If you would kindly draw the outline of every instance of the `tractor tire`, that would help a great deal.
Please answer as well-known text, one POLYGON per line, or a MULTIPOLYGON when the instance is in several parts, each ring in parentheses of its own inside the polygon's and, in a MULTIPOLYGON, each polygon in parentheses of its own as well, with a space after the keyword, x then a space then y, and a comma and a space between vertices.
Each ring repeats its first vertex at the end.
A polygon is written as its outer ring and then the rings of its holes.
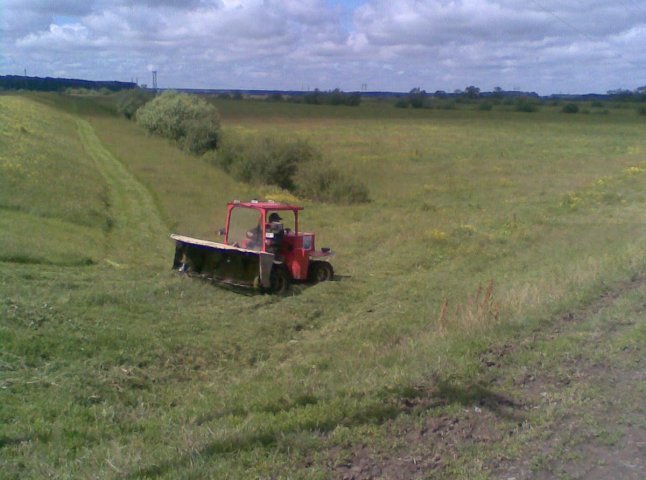
POLYGON ((271 293, 279 295, 284 295, 289 291, 291 283, 291 278, 286 268, 279 266, 274 266, 271 273, 270 278, 270 282, 271 284, 270 289, 271 293))
POLYGON ((329 281, 333 280, 334 276, 334 272, 333 268, 331 264, 327 262, 318 261, 312 263, 309 267, 308 278, 312 283, 319 283, 325 281, 329 281))

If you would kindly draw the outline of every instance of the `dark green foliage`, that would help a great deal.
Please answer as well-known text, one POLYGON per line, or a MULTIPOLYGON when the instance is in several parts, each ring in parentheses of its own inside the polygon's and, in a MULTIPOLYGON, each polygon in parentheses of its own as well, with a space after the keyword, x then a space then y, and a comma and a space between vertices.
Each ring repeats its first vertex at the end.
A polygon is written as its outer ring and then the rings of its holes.
POLYGON ((294 177, 300 164, 308 163, 313 160, 320 158, 320 153, 308 143, 301 140, 290 142, 268 137, 255 139, 241 138, 236 139, 229 137, 223 143, 216 157, 216 164, 231 174, 237 179, 250 183, 272 185, 291 190, 295 189, 294 177))
POLYGON ((408 99, 410 105, 414 108, 423 108, 426 104, 426 99, 427 95, 426 91, 419 88, 414 88, 409 92, 408 99))
POLYGON ((449 99, 445 99, 447 100, 441 100, 435 103, 434 106, 435 108, 443 110, 452 110, 456 109, 457 102, 455 100, 449 99))
POLYGON ((76 79, 44 77, 46 78, 37 77, 10 75, 5 76, 0 76, 0 88, 10 90, 50 91, 65 91, 69 88, 74 89, 98 90, 104 88, 110 91, 117 91, 127 89, 136 88, 136 84, 132 82, 106 81, 95 81, 76 79))
POLYGON ((481 103, 480 103, 478 108, 482 111, 491 111, 493 107, 493 106, 491 103, 487 102, 483 102, 481 103))
POLYGON ((318 105, 335 105, 358 106, 361 102, 361 97, 358 92, 348 93, 343 92, 338 89, 328 92, 323 92, 316 88, 313 92, 306 94, 303 98, 304 103, 318 105))
POLYGON ((269 137, 260 138, 236 137, 230 135, 225 137, 216 155, 209 156, 208 161, 230 173, 236 179, 258 185, 274 185, 314 200, 335 203, 349 204, 369 201, 368 189, 361 183, 345 176, 338 170, 323 163, 320 152, 305 140, 290 141, 269 137))
POLYGON ((468 98, 472 99, 476 99, 480 97, 480 90, 478 87, 472 86, 467 86, 465 90, 464 95, 468 98))
POLYGON ((299 171, 298 178, 298 188, 297 193, 302 196, 318 201, 343 204, 348 204, 365 203, 370 201, 369 191, 365 185, 358 180, 345 176, 337 169, 321 162, 314 162, 299 171))
POLYGON ((154 97, 154 92, 136 88, 135 89, 125 90, 119 94, 117 102, 117 111, 127 118, 130 119, 134 118, 137 110, 144 105, 154 97))
POLYGON ((149 132, 177 142, 183 149, 198 155, 217 147, 219 135, 220 121, 219 115, 215 107, 198 96, 170 91, 164 93, 137 110, 136 117, 138 123, 146 128, 149 132))
POLYGON ((646 106, 640 106, 637 110, 638 114, 641 115, 646 115, 646 106))
POLYGON ((401 98, 397 100, 394 105, 397 108, 407 108, 409 107, 409 103, 407 99, 403 98, 401 98))
POLYGON ((281 102, 284 101, 284 98, 282 94, 278 93, 272 93, 274 94, 270 94, 267 98, 267 101, 277 102, 281 102))
POLYGON ((564 113, 574 114, 579 112, 579 107, 577 104, 573 103, 567 103, 562 107, 561 111, 564 113))
POLYGON ((539 101, 535 99, 527 97, 520 97, 515 102, 515 110, 519 112, 525 112, 530 113, 538 111, 539 107, 539 101))
POLYGON ((219 130, 219 122, 215 119, 209 117, 202 119, 192 119, 187 121, 185 125, 185 134, 180 142, 180 146, 185 150, 197 155, 200 155, 210 150, 215 150, 218 144, 219 130))

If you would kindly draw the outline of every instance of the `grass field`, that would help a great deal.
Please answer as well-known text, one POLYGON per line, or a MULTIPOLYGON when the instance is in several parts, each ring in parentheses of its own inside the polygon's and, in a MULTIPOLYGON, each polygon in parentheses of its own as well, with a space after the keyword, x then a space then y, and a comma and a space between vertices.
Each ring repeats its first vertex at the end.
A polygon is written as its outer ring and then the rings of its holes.
MULTIPOLYGON (((505 109, 403 110, 375 101, 356 108, 216 100, 226 129, 252 134, 308 139, 336 168, 367 183, 373 202, 359 207, 304 203, 303 227, 317 232, 318 244, 333 247, 339 280, 314 287, 298 286, 288 298, 236 293, 173 274, 171 232, 212 238, 223 223, 227 200, 286 194, 238 183, 199 158, 191 157, 112 113, 109 98, 4 95, 0 101, 0 478, 349 478, 486 477, 508 472, 553 471, 569 458, 562 452, 573 443, 545 439, 567 417, 583 436, 604 430, 617 443, 624 432, 600 424, 595 417, 576 417, 579 407, 606 416, 590 398, 611 401, 614 391, 591 383, 595 362, 632 375, 643 357, 646 336, 643 305, 646 234, 646 153, 645 120, 632 109, 607 107, 607 114, 564 115, 554 106, 529 115, 505 109), (598 304, 598 295, 612 291, 612 301, 598 304), (580 321, 562 323, 570 313, 580 321), (530 454, 536 462, 518 463, 530 454), (517 381, 528 374, 538 381, 517 381)), ((636 378, 617 398, 627 417, 643 406, 643 377, 636 378)))

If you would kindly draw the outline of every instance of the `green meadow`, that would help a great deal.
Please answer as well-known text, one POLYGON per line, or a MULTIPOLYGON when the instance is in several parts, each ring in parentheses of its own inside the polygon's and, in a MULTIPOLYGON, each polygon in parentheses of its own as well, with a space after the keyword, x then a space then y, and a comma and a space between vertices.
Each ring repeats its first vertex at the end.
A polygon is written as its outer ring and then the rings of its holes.
MULTIPOLYGON (((312 203, 276 189, 241 184, 202 159, 184 153, 166 140, 153 137, 115 113, 112 96, 0 95, 0 478, 345 478, 398 478, 382 465, 401 467, 408 478, 488 478, 496 460, 526 456, 520 445, 539 441, 579 405, 592 386, 576 384, 557 407, 535 410, 496 400, 521 395, 512 379, 522 371, 574 373, 561 369, 564 357, 594 358, 588 339, 606 322, 634 313, 644 287, 602 319, 595 308, 593 324, 563 328, 563 340, 541 337, 564 313, 585 310, 602 295, 643 277, 646 259, 646 119, 633 108, 610 104, 586 114, 564 115, 558 106, 544 106, 536 113, 522 113, 501 105, 485 112, 470 104, 453 109, 398 109, 383 101, 365 101, 358 108, 211 99, 220 111, 224 132, 307 140, 321 151, 326 162, 368 185, 372 202, 350 206, 312 203), (314 286, 297 285, 287 297, 233 291, 170 272, 174 248, 170 232, 216 240, 229 200, 261 197, 303 203, 301 227, 317 233, 317 244, 334 249, 337 280, 314 286), (492 429, 503 436, 452 438, 453 451, 439 435, 410 437, 410 432, 443 419, 469 420, 474 407, 495 418, 492 429), (487 358, 507 344, 514 353, 494 374, 487 358), (361 461, 384 469, 371 471, 361 461)), ((643 311, 607 349, 612 359, 627 341, 636 358, 643 357, 646 335, 643 311)))

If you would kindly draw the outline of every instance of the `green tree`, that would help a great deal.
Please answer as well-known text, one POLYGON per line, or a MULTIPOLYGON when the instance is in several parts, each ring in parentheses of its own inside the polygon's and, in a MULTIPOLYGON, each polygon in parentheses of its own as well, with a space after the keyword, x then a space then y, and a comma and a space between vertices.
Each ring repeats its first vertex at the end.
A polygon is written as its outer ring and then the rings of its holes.
POLYGON ((421 108, 425 107, 427 94, 426 91, 417 87, 410 90, 408 96, 408 100, 410 104, 413 108, 421 108))
POLYGON ((132 119, 135 115, 137 110, 148 102, 154 97, 154 93, 138 88, 124 90, 118 94, 117 106, 117 110, 127 118, 132 119))
POLYGON ((465 96, 470 99, 475 99, 479 98, 480 94, 480 89, 477 87, 473 86, 469 86, 465 88, 464 94, 465 96))
POLYGON ((136 117, 137 122, 152 133, 176 141, 182 148, 195 154, 202 154, 209 150, 217 148, 220 131, 220 118, 216 108, 200 97, 172 91, 168 91, 158 96, 137 110, 136 117))

